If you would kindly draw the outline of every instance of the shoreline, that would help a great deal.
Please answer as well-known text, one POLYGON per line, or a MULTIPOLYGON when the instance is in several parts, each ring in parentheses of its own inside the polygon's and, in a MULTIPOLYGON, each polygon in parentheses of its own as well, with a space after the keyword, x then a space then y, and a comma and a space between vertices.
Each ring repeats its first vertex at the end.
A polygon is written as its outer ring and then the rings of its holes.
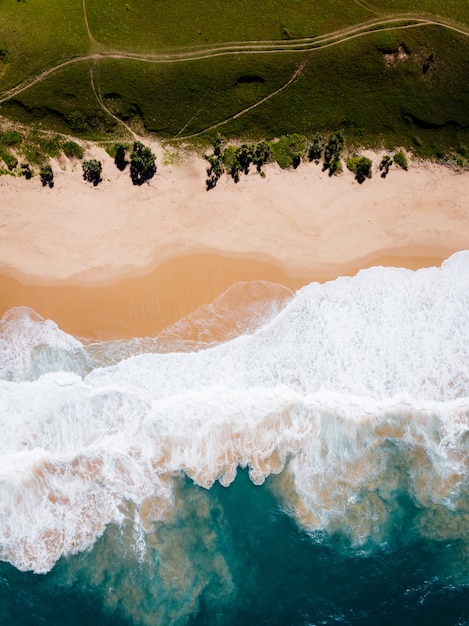
POLYGON ((362 151, 374 161, 373 178, 359 185, 347 170, 332 179, 315 164, 301 164, 297 170, 282 170, 276 165, 267 165, 265 179, 253 172, 236 184, 225 174, 214 190, 205 191, 206 162, 194 153, 179 164, 162 165, 162 146, 150 144, 157 157, 157 174, 147 185, 133 187, 127 170, 119 173, 111 158, 100 147, 89 147, 84 158, 97 158, 103 162, 103 182, 96 188, 82 180, 80 162, 54 163, 55 188, 40 188, 40 182, 0 176, 0 317, 14 306, 28 306, 44 317, 51 317, 66 331, 83 338, 104 339, 153 334, 214 299, 234 283, 249 280, 268 280, 295 290, 312 281, 327 281, 375 265, 406 267, 412 269, 439 264, 457 250, 469 249, 469 174, 431 163, 410 163, 408 173, 395 167, 382 180, 377 169, 381 154, 362 151))
POLYGON ((91 285, 60 283, 25 284, 10 276, 0 275, 0 317, 15 306, 27 306, 43 317, 57 322, 62 330, 88 341, 95 341, 134 337, 152 336, 205 304, 209 304, 234 284, 247 281, 265 281, 282 285, 294 291, 312 282, 326 282, 345 275, 351 276, 363 269, 377 265, 402 267, 413 270, 440 264, 447 256, 393 256, 373 258, 343 269, 340 274, 291 276, 278 266, 250 258, 234 258, 208 252, 201 252, 194 254, 183 255, 162 263, 148 273, 114 282, 91 285))

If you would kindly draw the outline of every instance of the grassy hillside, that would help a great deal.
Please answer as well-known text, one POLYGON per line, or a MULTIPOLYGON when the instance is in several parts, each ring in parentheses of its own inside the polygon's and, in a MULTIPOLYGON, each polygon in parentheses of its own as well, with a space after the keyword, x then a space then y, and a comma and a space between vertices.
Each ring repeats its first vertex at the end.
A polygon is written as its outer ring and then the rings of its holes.
POLYGON ((455 151, 465 155, 469 144, 469 9, 466 1, 408 0, 353 1, 325 0, 269 0, 254 6, 246 0, 215 2, 187 0, 150 2, 146 0, 88 0, 84 3, 68 0, 55 5, 44 0, 0 0, 0 116, 97 140, 123 131, 119 118, 139 130, 172 140, 220 131, 227 137, 273 137, 294 131, 310 136, 319 131, 342 129, 350 143, 410 147, 423 156, 438 156, 455 151), (257 48, 246 49, 247 41, 257 41, 257 48), (354 27, 358 28, 330 36, 331 32, 354 27), (317 37, 307 43, 299 39, 317 37))
POLYGON ((422 14, 429 13, 463 21, 467 21, 469 8, 464 0, 380 0, 376 1, 332 0, 264 0, 261 4, 246 0, 225 0, 221 1, 205 0, 177 0, 159 0, 153 3, 146 0, 129 0, 108 2, 101 0, 86 0, 90 27, 96 40, 116 49, 147 52, 179 46, 196 46, 231 41, 282 39, 310 37, 350 26, 376 17, 413 12, 422 14))

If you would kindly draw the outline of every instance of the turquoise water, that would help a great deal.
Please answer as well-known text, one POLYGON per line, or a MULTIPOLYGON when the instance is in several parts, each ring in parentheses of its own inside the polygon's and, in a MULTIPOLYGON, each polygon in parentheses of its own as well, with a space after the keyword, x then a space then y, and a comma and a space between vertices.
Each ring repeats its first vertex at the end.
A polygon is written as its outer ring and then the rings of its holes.
POLYGON ((166 559, 172 559, 171 550, 184 551, 184 562, 178 561, 171 580, 161 574, 158 550, 150 550, 141 562, 126 550, 119 538, 120 530, 109 528, 91 552, 59 562, 52 572, 44 576, 19 572, 5 563, 0 569, 0 609, 4 624, 37 625, 132 624, 298 624, 429 624, 452 625, 469 623, 469 586, 460 580, 447 561, 461 559, 461 546, 456 542, 423 541, 412 532, 412 522, 418 511, 402 497, 403 512, 389 541, 365 553, 353 550, 340 534, 315 539, 300 530, 290 517, 282 512, 270 486, 255 487, 243 471, 229 489, 216 486, 208 492, 182 480, 180 497, 184 500, 184 514, 172 524, 164 525, 160 531, 166 559))
POLYGON ((1 321, 0 449, 0 625, 111 624, 115 625, 216 624, 469 624, 469 498, 469 253, 458 253, 441 267, 417 271, 376 268, 323 285, 313 284, 291 295, 272 285, 244 285, 236 288, 256 295, 256 305, 236 311, 237 325, 230 324, 222 342, 210 330, 226 299, 197 316, 199 339, 185 340, 188 320, 154 338, 86 345, 26 309, 14 309, 1 321))

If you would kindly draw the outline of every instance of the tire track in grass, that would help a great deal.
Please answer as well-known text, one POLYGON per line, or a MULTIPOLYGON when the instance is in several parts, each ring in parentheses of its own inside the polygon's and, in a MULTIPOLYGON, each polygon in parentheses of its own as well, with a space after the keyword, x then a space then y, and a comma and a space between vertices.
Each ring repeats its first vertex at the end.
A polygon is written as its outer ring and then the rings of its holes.
POLYGON ((286 41, 267 41, 235 42, 197 50, 192 49, 170 54, 140 55, 121 52, 102 52, 70 58, 44 70, 36 75, 25 79, 15 86, 4 92, 0 97, 0 104, 12 98, 44 80, 54 73, 70 65, 91 60, 98 61, 104 59, 122 59, 159 64, 164 63, 187 62, 208 59, 212 57, 245 54, 269 54, 287 52, 302 52, 313 51, 341 44, 356 38, 375 32, 390 30, 400 30, 431 25, 437 25, 459 33, 465 36, 469 36, 469 27, 456 27, 453 22, 440 19, 416 17, 406 16, 369 21, 344 29, 320 36, 286 41))

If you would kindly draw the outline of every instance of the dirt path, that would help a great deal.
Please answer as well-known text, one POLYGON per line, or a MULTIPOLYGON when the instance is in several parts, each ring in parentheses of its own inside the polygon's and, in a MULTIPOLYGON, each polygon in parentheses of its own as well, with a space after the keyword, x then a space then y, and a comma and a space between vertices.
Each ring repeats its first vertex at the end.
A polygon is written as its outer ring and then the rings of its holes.
POLYGON ((303 70, 303 66, 301 64, 295 71, 291 78, 282 86, 255 103, 249 106, 244 109, 220 122, 217 123, 199 132, 184 136, 178 136, 173 139, 177 140, 185 140, 194 138, 203 134, 209 131, 214 130, 230 121, 238 118, 262 104, 287 88, 297 79, 303 70))
MULTIPOLYGON (((431 17, 416 17, 409 14, 404 16, 372 20, 350 27, 315 37, 290 40, 270 40, 239 42, 230 42, 213 46, 209 48, 186 49, 179 52, 148 55, 143 55, 121 52, 103 52, 70 58, 44 70, 35 76, 29 77, 14 87, 0 95, 0 104, 12 98, 49 77, 52 74, 72 64, 88 61, 98 61, 102 59, 124 59, 150 63, 165 63, 188 62, 220 56, 246 54, 264 54, 313 51, 341 44, 356 38, 381 30, 400 30, 431 25, 437 25, 454 31, 469 37, 469 27, 457 27, 453 22, 431 17)), ((184 137, 186 139, 196 136, 238 117, 258 106, 289 86, 297 76, 297 71, 292 78, 284 85, 261 100, 232 116, 197 134, 184 137)), ((121 123, 123 122, 108 110, 95 86, 92 71, 91 74, 92 87, 98 102, 105 112, 121 123)), ((88 24, 85 0, 83 0, 83 8, 86 27, 91 41, 95 42, 88 24)), ((124 124, 128 131, 135 135, 131 129, 124 124)))

